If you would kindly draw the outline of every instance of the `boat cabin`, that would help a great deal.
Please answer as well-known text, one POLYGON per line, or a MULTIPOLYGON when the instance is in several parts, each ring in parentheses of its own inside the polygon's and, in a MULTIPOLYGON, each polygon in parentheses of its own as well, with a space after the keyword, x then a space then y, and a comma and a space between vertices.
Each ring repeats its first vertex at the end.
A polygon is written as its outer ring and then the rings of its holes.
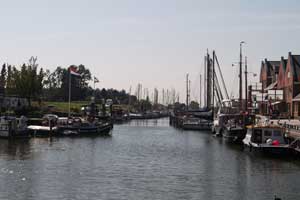
POLYGON ((276 141, 280 144, 282 144, 286 143, 284 137, 284 129, 280 127, 255 127, 253 128, 249 128, 247 132, 247 135, 251 137, 251 142, 259 144, 266 143, 271 143, 275 141, 276 141))

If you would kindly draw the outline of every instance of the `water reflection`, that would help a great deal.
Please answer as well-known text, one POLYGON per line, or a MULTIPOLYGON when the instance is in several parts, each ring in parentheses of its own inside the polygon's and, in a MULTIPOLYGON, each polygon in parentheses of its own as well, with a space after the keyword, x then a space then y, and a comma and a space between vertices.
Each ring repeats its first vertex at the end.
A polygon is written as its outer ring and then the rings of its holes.
POLYGON ((30 143, 29 139, 21 140, 9 140, 1 139, 0 142, 0 157, 3 159, 22 160, 27 159, 30 155, 30 143))

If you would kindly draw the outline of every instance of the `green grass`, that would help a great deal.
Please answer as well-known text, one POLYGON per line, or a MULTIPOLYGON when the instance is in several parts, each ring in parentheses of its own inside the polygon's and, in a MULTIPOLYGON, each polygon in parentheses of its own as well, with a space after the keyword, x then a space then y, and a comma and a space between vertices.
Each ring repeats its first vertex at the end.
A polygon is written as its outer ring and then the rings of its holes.
MULTIPOLYGON (((42 102, 42 107, 46 108, 49 107, 54 107, 52 108, 56 111, 63 112, 68 112, 69 107, 69 103, 67 102, 44 102, 46 101, 42 102)), ((77 102, 71 102, 70 107, 72 112, 73 111, 80 111, 81 107, 90 103, 89 101, 79 101, 77 102)), ((32 105, 35 106, 39 107, 38 102, 32 102, 32 105)))
MULTIPOLYGON (((44 110, 50 107, 54 107, 50 109, 54 110, 52 111, 63 112, 67 113, 69 108, 69 103, 67 102, 56 102, 44 101, 41 104, 43 110, 44 108, 44 110)), ((90 101, 73 101, 70 106, 71 110, 71 112, 80 112, 80 110, 83 105, 86 105, 90 104, 90 101)), ((128 105, 117 105, 117 107, 121 107, 123 110, 127 110, 129 109, 128 105)), ((38 103, 39 102, 34 101, 33 103, 32 101, 32 106, 36 107, 40 107, 38 103)), ((102 109, 100 104, 97 104, 98 108, 102 109)))
MULTIPOLYGON (((67 102, 45 102, 44 101, 45 105, 50 106, 55 106, 53 107, 59 111, 66 112, 68 112, 69 107, 69 103, 67 102)), ((71 110, 76 110, 80 111, 82 105, 85 105, 89 103, 87 102, 71 102, 70 106, 71 110)))

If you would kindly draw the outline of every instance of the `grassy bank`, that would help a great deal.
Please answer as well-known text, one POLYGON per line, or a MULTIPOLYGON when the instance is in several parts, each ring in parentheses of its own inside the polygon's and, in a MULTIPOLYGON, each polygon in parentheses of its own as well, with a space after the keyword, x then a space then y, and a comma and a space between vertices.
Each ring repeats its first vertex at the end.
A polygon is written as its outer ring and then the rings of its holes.
MULTIPOLYGON (((44 101, 40 104, 36 101, 35 101, 31 103, 33 107, 38 108, 39 112, 46 114, 50 112, 53 113, 53 112, 64 113, 68 113, 69 105, 69 103, 67 102, 60 102, 44 101)), ((71 112, 76 113, 80 113, 81 109, 82 106, 90 104, 90 101, 73 101, 75 102, 71 102, 70 106, 71 112)), ((116 110, 120 109, 125 110, 129 110, 129 109, 128 105, 114 105, 112 110, 116 110)), ((97 104, 98 108, 101 109, 101 105, 99 104, 97 104)))
MULTIPOLYGON (((43 110, 48 109, 50 109, 59 112, 68 112, 69 107, 69 103, 67 102, 51 102, 45 101, 47 102, 42 102, 40 106, 38 103, 39 102, 33 102, 32 105, 36 107, 40 107, 41 106, 43 110)), ((88 101, 81 101, 77 102, 71 102, 70 106, 71 110, 71 111, 75 112, 79 112, 82 106, 91 103, 88 101)))

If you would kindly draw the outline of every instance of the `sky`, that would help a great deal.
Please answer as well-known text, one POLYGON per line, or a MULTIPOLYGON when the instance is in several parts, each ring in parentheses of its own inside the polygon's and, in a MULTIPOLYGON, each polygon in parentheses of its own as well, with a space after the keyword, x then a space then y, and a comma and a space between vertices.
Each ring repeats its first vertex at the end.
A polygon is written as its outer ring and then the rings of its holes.
MULTIPOLYGON (((37 56, 39 66, 52 71, 58 66, 67 67, 73 64, 77 65, 84 64, 101 81, 96 86, 100 88, 112 88, 129 90, 132 86, 132 94, 139 83, 150 90, 156 87, 160 90, 164 88, 173 88, 180 93, 180 100, 184 102, 185 90, 185 77, 188 72, 191 80, 191 99, 199 99, 199 76, 203 71, 204 56, 207 50, 215 50, 221 66, 227 87, 231 95, 237 95, 238 87, 237 68, 231 65, 239 61, 239 44, 241 40, 247 42, 243 46, 243 55, 247 56, 249 71, 259 73, 261 61, 265 58, 269 60, 280 60, 281 56, 287 57, 288 53, 300 54, 300 1, 296 0, 240 0, 213 1, 191 0, 57 0, 32 0, 20 1, 12 0, 8 1, 0 0, 1 4, 0 21, 0 63, 7 63, 18 66, 28 61, 31 56, 37 56)), ((258 78, 250 78, 255 82, 258 78)))

